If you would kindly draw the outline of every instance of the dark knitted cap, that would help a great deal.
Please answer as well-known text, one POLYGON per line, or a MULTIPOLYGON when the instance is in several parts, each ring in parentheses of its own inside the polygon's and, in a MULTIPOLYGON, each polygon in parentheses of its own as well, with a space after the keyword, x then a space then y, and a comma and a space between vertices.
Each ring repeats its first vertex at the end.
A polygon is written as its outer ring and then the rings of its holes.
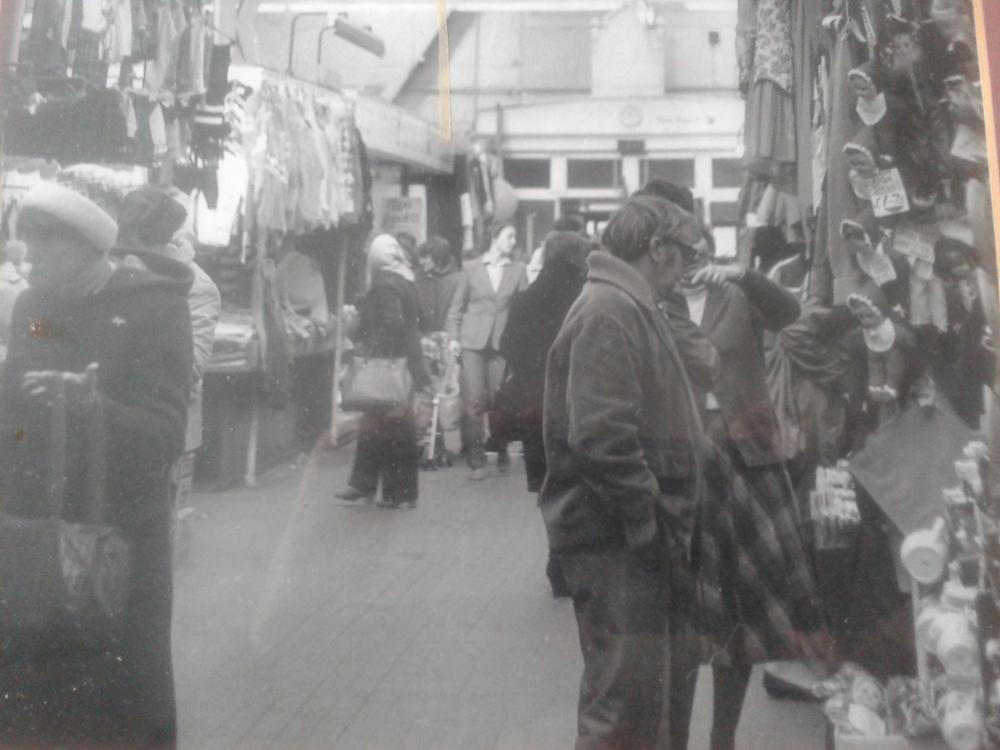
POLYGON ((122 247, 143 247, 168 244, 183 225, 187 215, 186 209, 165 191, 154 187, 142 187, 128 194, 124 199, 119 212, 119 226, 118 245, 122 247))

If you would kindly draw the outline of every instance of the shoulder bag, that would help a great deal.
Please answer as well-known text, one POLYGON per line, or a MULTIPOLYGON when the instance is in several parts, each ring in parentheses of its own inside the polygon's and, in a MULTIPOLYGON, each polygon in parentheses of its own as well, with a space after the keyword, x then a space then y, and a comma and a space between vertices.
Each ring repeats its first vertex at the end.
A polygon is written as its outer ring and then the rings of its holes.
POLYGON ((388 358, 355 356, 348 367, 341 386, 342 408, 346 411, 365 411, 375 409, 391 409, 410 402, 413 390, 413 379, 409 370, 407 358, 388 358))
POLYGON ((38 649, 76 651, 101 647, 116 633, 126 607, 131 573, 129 545, 119 531, 105 523, 106 439, 103 408, 98 404, 87 418, 85 502, 85 522, 76 524, 65 520, 66 490, 67 415, 65 394, 61 387, 51 408, 48 472, 48 497, 37 500, 46 504, 40 517, 22 517, 0 512, 0 650, 38 649))

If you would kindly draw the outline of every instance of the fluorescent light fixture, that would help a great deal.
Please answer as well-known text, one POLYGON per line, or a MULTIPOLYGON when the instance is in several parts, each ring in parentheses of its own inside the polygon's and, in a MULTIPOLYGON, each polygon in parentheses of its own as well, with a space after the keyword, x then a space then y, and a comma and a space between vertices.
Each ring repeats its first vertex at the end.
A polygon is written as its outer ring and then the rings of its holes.
MULTIPOLYGON (((436 12, 438 3, 434 0, 360 0, 356 2, 323 2, 319 0, 299 0, 292 2, 262 2, 258 8, 260 14, 274 14, 315 12, 348 13, 395 12, 416 10, 436 12)), ((544 0, 448 0, 448 10, 463 12, 604 12, 617 10, 625 4, 622 0, 544 0)))

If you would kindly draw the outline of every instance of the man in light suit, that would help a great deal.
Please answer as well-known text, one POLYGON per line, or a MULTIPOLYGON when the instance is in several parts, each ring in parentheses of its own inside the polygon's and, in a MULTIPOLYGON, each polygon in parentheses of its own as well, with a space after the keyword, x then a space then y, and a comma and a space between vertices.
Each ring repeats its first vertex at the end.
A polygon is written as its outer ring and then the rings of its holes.
MULTIPOLYGON (((499 342, 505 328, 511 300, 516 293, 528 286, 524 262, 512 260, 517 234, 512 225, 502 224, 494 228, 491 247, 482 257, 465 262, 447 317, 447 329, 453 354, 461 357, 461 380, 469 465, 472 472, 471 478, 478 481, 485 477, 485 441, 483 417, 503 376, 504 362, 499 353, 499 342)), ((498 466, 503 472, 509 464, 505 446, 499 446, 498 466)))

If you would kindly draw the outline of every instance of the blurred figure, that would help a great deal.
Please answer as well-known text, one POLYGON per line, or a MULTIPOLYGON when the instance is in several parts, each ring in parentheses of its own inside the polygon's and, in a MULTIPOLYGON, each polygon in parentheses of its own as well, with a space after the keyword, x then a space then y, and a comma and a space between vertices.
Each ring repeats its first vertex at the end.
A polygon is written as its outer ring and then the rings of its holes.
MULTIPOLYGON (((468 452, 468 463, 473 481, 485 478, 485 441, 484 416, 500 383, 504 369, 504 363, 499 351, 500 341, 506 326, 511 300, 515 294, 528 286, 524 264, 511 259, 517 242, 515 227, 509 223, 493 227, 491 248, 483 256, 465 262, 447 317, 447 327, 452 353, 461 357, 461 377, 465 416, 465 434, 468 452)), ((510 467, 506 444, 497 444, 498 468, 504 472, 510 467)))
POLYGON ((971 427, 977 430, 986 407, 984 388, 992 388, 995 381, 996 356, 995 335, 999 324, 997 290, 988 273, 980 267, 976 249, 958 239, 942 238, 935 245, 935 272, 944 282, 948 301, 950 330, 940 339, 941 350, 934 371, 935 377, 955 411, 971 427))
POLYGON ((421 330, 425 333, 443 332, 446 328, 448 311, 458 285, 461 273, 458 268, 450 243, 444 237, 432 236, 419 248, 418 259, 422 274, 416 278, 420 310, 421 330))
MULTIPOLYGON (((555 220, 552 232, 556 233, 561 232, 577 234, 585 238, 587 237, 583 220, 578 214, 568 214, 555 220)), ((545 241, 539 247, 534 250, 526 268, 526 272, 529 284, 533 284, 541 271, 544 264, 545 248, 545 241)))
MULTIPOLYGON (((577 233, 553 232, 544 244, 545 257, 544 266, 535 283, 513 297, 507 326, 500 341, 500 351, 506 362, 510 388, 517 406, 518 431, 522 439, 528 492, 535 493, 540 491, 547 472, 542 430, 542 409, 544 396, 546 359, 567 312, 579 295, 586 278, 586 258, 589 253, 589 243, 577 233)), ((550 554, 547 572, 554 596, 568 595, 565 582, 555 558, 550 554)))
POLYGON ((799 249, 787 241, 784 231, 778 227, 766 226, 754 230, 750 254, 750 267, 758 271, 799 297, 802 291, 808 269, 805 257, 799 249))
POLYGON ((679 207, 694 217, 697 222, 698 218, 695 201, 691 190, 662 178, 652 178, 642 188, 634 193, 634 196, 651 196, 663 199, 679 207))
POLYGON ((14 305, 18 297, 28 286, 27 280, 23 277, 20 269, 26 252, 26 247, 23 242, 9 240, 0 247, 0 345, 6 345, 8 341, 8 333, 12 318, 14 305))
MULTIPOLYGON (((115 221, 92 201, 62 186, 42 182, 22 198, 15 230, 27 244, 31 284, 15 305, 0 405, 0 475, 5 512, 20 516, 44 516, 49 455, 48 406, 61 386, 66 394, 69 436, 81 434, 100 409, 106 437, 105 521, 119 529, 130 545, 130 591, 120 632, 109 636, 110 645, 97 653, 30 653, 6 663, 0 680, 0 745, 39 747, 57 746, 170 748, 176 746, 176 715, 171 653, 172 569, 170 542, 172 506, 168 470, 183 452, 192 373, 192 339, 187 297, 193 274, 183 263, 153 254, 144 260, 145 268, 112 264, 109 257, 119 231, 115 221)), ((67 521, 84 518, 89 481, 86 441, 69 439, 67 446, 67 521)))
MULTIPOLYGON (((777 531, 773 549, 761 547, 760 559, 779 565, 789 574, 783 594, 791 600, 790 612, 810 612, 814 587, 799 532, 797 507, 782 459, 778 422, 768 389, 764 353, 764 331, 777 332, 797 319, 801 310, 794 296, 760 272, 735 265, 715 264, 712 245, 703 238, 686 267, 681 285, 690 320, 700 326, 721 357, 721 366, 712 390, 698 392, 706 417, 706 432, 723 452, 777 531)), ((752 665, 714 666, 714 700, 712 748, 731 749, 752 665)), ((672 746, 685 747, 695 684, 696 655, 690 652, 688 664, 679 658, 672 667, 675 695, 672 746)), ((796 623, 802 630, 819 627, 816 622, 796 623)), ((677 633, 685 626, 678 622, 677 633)))
MULTIPOLYGON (((418 327, 418 303, 413 273, 399 244, 392 235, 382 234, 373 239, 369 252, 372 285, 360 306, 361 317, 356 339, 365 356, 376 358, 406 358, 415 387, 425 391, 431 384, 425 368, 418 327)), ((418 497, 418 452, 415 420, 411 403, 389 409, 376 409, 365 412, 360 428, 352 472, 347 488, 335 494, 345 501, 372 501, 381 483, 383 506, 393 508, 405 505, 415 508, 418 497)))
POLYGON ((119 232, 117 246, 113 252, 113 257, 126 264, 148 269, 150 260, 165 258, 184 264, 194 275, 187 297, 193 338, 193 351, 190 394, 184 453, 176 476, 177 488, 176 504, 178 509, 185 507, 192 488, 195 455, 202 444, 202 401, 203 375, 211 359, 216 328, 221 312, 221 294, 209 275, 194 261, 194 250, 189 241, 178 235, 188 217, 186 209, 165 191, 154 187, 145 187, 127 194, 119 210, 119 232))

